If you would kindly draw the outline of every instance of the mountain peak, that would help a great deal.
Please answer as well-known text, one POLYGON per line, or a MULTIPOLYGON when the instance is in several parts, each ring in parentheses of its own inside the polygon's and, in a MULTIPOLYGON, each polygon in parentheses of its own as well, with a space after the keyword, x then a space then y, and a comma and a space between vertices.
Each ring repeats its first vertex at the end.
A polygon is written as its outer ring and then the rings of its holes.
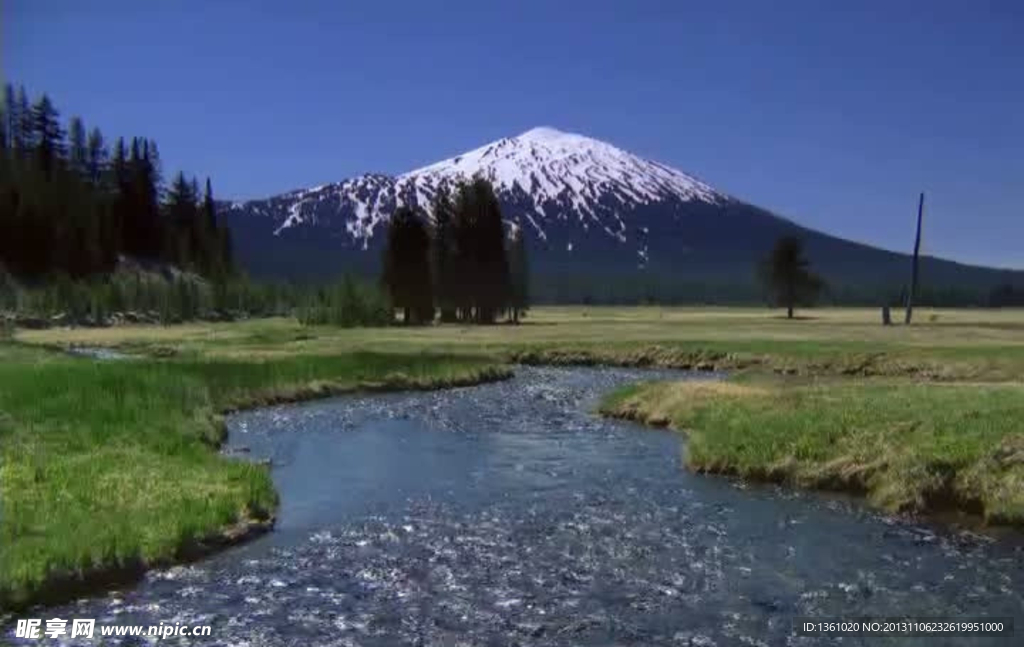
POLYGON ((429 205, 429 197, 439 185, 479 175, 491 180, 499 194, 525 196, 530 205, 526 218, 533 220, 534 215, 544 217, 549 208, 557 205, 577 214, 579 218, 598 219, 598 211, 617 220, 619 211, 628 211, 636 205, 669 200, 719 203, 725 196, 699 180, 678 170, 636 156, 603 141, 541 125, 512 138, 503 138, 462 154, 404 174, 397 178, 398 195, 409 192, 420 206, 429 205))
POLYGON ((628 215, 646 204, 698 202, 718 204, 728 197, 682 171, 642 158, 600 140, 542 125, 511 138, 504 138, 450 158, 394 177, 365 175, 333 185, 289 193, 285 214, 275 232, 318 220, 319 205, 326 202, 336 204, 338 212, 348 214, 344 227, 348 234, 366 244, 379 223, 386 220, 397 206, 412 205, 428 211, 439 189, 478 175, 490 180, 513 219, 520 219, 542 239, 546 239, 547 222, 577 220, 585 230, 591 226, 621 241, 625 241, 628 215))
POLYGON ((539 126, 523 132, 515 139, 542 141, 558 139, 569 137, 580 137, 582 136, 564 132, 549 126, 539 126))

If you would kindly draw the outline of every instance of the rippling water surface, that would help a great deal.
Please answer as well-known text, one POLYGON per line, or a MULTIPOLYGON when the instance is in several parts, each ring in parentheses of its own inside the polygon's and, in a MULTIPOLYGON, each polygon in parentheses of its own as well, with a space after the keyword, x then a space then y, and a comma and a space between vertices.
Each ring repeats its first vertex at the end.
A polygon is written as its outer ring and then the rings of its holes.
MULTIPOLYGON (((946 532, 883 517, 840 499, 759 487, 744 488, 726 479, 691 475, 682 469, 682 437, 596 417, 591 412, 599 396, 618 385, 659 374, 634 370, 520 368, 509 382, 443 392, 358 396, 243 413, 230 420, 231 444, 248 447, 253 458, 271 457, 283 504, 275 533, 197 564, 151 573, 139 587, 43 612, 46 618, 95 617, 98 623, 212 624, 211 639, 180 639, 180 643, 247 646, 522 645, 834 645, 833 640, 791 636, 794 616, 1014 616, 1024 636, 1024 556, 1017 542, 946 532)), ((1020 644, 1011 639, 917 639, 913 644, 1020 644)), ((907 639, 847 639, 842 644, 901 644, 907 639)))

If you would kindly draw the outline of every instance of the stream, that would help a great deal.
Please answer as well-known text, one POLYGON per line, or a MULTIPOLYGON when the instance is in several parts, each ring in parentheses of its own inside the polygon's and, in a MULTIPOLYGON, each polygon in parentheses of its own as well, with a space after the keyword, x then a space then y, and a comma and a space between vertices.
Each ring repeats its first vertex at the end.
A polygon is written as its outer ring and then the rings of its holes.
MULTIPOLYGON (((192 565, 151 572, 139 586, 27 616, 93 618, 102 623, 213 625, 210 638, 167 638, 157 644, 257 646, 700 645, 833 645, 836 639, 793 635, 794 617, 906 616, 999 617, 1016 619, 1016 638, 845 638, 843 645, 935 644, 1012 645, 1024 628, 1024 551, 1018 538, 997 539, 879 514, 850 499, 692 474, 683 469, 685 439, 681 434, 598 418, 592 412, 600 396, 622 384, 653 378, 711 379, 715 376, 623 369, 518 367, 514 379, 494 384, 435 392, 360 395, 240 413, 229 418, 230 446, 247 449, 250 459, 270 458, 282 502, 275 532, 192 565)), ((99 640, 19 641, 13 644, 100 644, 99 640)), ((120 638, 107 645, 150 644, 143 640, 120 638)))

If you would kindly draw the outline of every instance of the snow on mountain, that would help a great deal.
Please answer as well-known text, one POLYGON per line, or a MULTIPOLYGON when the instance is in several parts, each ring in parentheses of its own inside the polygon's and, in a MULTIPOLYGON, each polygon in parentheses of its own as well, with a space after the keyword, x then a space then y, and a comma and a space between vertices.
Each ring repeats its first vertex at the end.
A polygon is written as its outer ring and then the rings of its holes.
POLYGON ((638 157, 602 141, 541 126, 511 138, 504 138, 468 152, 395 177, 377 174, 368 174, 340 182, 297 191, 266 200, 232 203, 228 209, 273 218, 275 236, 300 227, 319 225, 345 232, 353 241, 365 249, 379 226, 400 205, 414 205, 430 213, 430 204, 439 187, 479 175, 491 180, 502 203, 515 206, 507 216, 532 230, 539 239, 546 241, 553 221, 577 220, 585 233, 592 228, 624 243, 629 229, 622 217, 638 206, 662 201, 719 203, 729 199, 701 181, 678 170, 638 157))
MULTIPOLYGON (((757 299, 761 294, 752 272, 780 235, 799 235, 814 266, 833 288, 868 289, 872 295, 898 289, 909 262, 906 256, 826 235, 720 192, 686 173, 632 154, 602 141, 549 128, 537 128, 397 176, 369 174, 334 183, 298 190, 264 199, 221 204, 240 263, 254 276, 303 280, 347 272, 369 276, 378 275, 384 243, 383 226, 398 206, 411 205, 429 211, 437 189, 480 174, 493 182, 510 230, 522 228, 529 253, 533 292, 540 298, 556 301, 586 300, 595 297, 613 301, 650 298, 757 299)), ((1009 281, 1005 273, 933 259, 924 264, 921 271, 936 285, 974 288, 1009 281)))

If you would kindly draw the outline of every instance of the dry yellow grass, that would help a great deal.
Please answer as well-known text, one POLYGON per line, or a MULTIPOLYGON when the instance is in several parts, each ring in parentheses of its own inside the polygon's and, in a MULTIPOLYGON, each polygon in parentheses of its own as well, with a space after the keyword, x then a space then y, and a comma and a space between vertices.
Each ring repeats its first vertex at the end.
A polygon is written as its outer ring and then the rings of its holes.
POLYGON ((776 372, 801 374, 914 376, 926 379, 1008 381, 1024 378, 1024 310, 917 310, 915 325, 883 327, 874 309, 822 309, 801 311, 805 319, 786 320, 776 311, 758 308, 578 307, 535 307, 522 325, 361 328, 305 327, 291 319, 280 318, 228 323, 206 323, 171 326, 130 326, 102 329, 58 329, 17 332, 17 339, 28 344, 109 346, 140 353, 169 352, 195 356, 243 359, 336 355, 359 351, 414 353, 426 351, 511 357, 518 361, 548 363, 591 363, 732 369, 758 367, 776 372))
POLYGON ((381 350, 391 346, 471 345, 479 347, 527 344, 623 342, 724 341, 815 341, 869 343, 908 346, 1024 346, 1024 310, 916 310, 915 325, 882 327, 877 310, 844 308, 806 310, 800 314, 809 318, 787 321, 771 310, 752 308, 598 307, 535 307, 521 326, 496 325, 488 327, 449 325, 407 329, 400 327, 385 328, 339 329, 323 327, 305 328, 293 320, 281 318, 232 323, 202 323, 171 326, 143 325, 98 329, 18 330, 17 339, 32 343, 71 343, 105 345, 162 343, 187 345, 260 345, 261 341, 278 343, 289 335, 296 338, 288 345, 295 349, 319 352, 331 346, 340 350, 359 348, 381 350), (313 339, 300 339, 305 333, 313 339))
POLYGON ((800 486, 864 492, 875 505, 891 510, 932 511, 948 509, 981 513, 990 522, 1022 525, 1024 516, 1024 383, 962 384, 954 388, 939 384, 875 379, 786 380, 761 378, 755 383, 698 384, 687 382, 649 383, 627 387, 607 397, 600 408, 604 414, 654 425, 673 427, 688 432, 687 465, 698 471, 730 473, 759 480, 781 481, 800 486))
POLYGON ((724 381, 666 381, 646 383, 625 388, 619 391, 614 399, 607 402, 601 409, 606 413, 652 426, 668 426, 688 412, 720 400, 763 397, 770 395, 771 391, 763 387, 724 381))

